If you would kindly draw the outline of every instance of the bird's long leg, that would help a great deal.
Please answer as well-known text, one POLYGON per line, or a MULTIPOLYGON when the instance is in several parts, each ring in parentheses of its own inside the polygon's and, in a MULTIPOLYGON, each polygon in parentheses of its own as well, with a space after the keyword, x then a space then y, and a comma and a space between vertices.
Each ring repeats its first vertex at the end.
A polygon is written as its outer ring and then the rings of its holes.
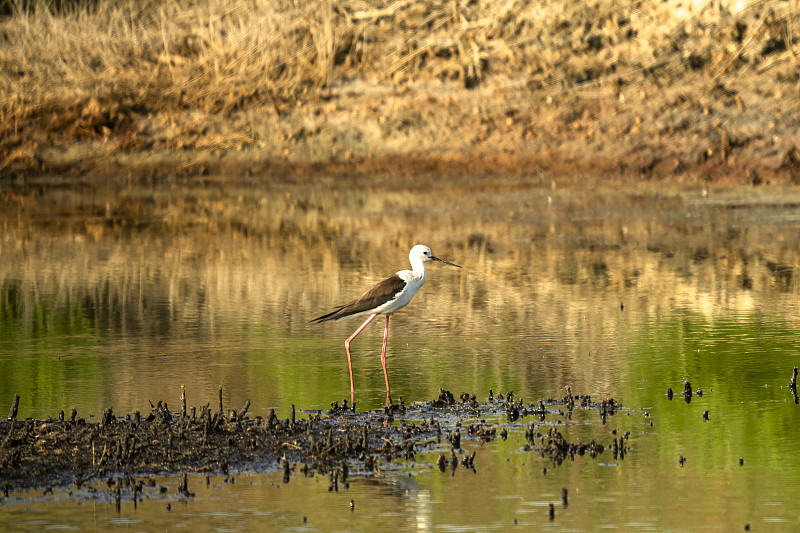
POLYGON ((365 327, 378 315, 376 314, 371 314, 367 320, 345 341, 345 345, 348 363, 349 373, 350 377, 351 395, 351 405, 354 405, 355 402, 354 397, 354 383, 352 366, 350 350, 350 343, 354 340, 356 336, 360 334, 365 327))
POLYGON ((381 360, 385 378, 387 398, 386 399, 386 404, 387 406, 391 404, 390 391, 387 368, 386 363, 386 355, 390 315, 387 313, 385 326, 383 343, 381 356, 381 360))

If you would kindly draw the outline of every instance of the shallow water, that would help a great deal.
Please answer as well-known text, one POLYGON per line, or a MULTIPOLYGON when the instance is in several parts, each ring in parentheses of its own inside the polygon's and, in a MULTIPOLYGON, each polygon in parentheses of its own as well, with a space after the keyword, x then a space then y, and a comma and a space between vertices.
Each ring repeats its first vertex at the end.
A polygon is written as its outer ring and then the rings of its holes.
MULTIPOLYGON (((535 180, 498 185, 476 179, 405 189, 378 180, 368 191, 348 182, 220 188, 206 194, 173 187, 119 193, 135 210, 89 215, 79 209, 5 221, 0 246, 0 400, 21 394, 20 417, 45 418, 76 407, 80 416, 98 416, 111 405, 117 414, 149 410, 149 401, 164 400, 176 407, 184 384, 189 405, 216 404, 222 386, 224 406, 238 409, 249 399, 253 415, 288 416, 292 403, 301 409, 322 409, 350 395, 343 341, 359 324, 359 320, 312 325, 309 320, 352 298, 380 278, 406 266, 408 249, 419 241, 432 246, 435 255, 465 266, 430 265, 428 282, 407 309, 392 317, 389 342, 389 371, 394 396, 410 402, 434 399, 439 388, 485 396, 512 391, 527 402, 573 393, 614 398, 626 407, 602 426, 597 418, 580 418, 557 428, 570 440, 609 442, 630 431, 625 460, 615 460, 610 452, 557 465, 523 450, 525 419, 503 440, 482 444, 464 439, 464 448, 476 451, 476 471, 438 472, 435 454, 418 454, 415 463, 384 465, 378 474, 352 476, 349 487, 330 493, 327 476, 295 476, 285 485, 280 474, 236 473, 234 484, 217 477, 191 476, 192 500, 175 497, 176 479, 162 480, 171 489, 137 504, 124 500, 119 511, 105 495, 13 492, 0 508, 0 518, 14 529, 33 531, 72 526, 85 529, 318 530, 414 529, 445 531, 526 529, 538 524, 561 530, 611 529, 653 531, 740 530, 748 522, 756 530, 796 530, 800 522, 795 503, 800 495, 800 441, 795 437, 800 414, 787 385, 798 359, 797 269, 800 264, 800 191, 793 189, 593 188, 591 192, 535 180), (704 393, 687 404, 681 394, 686 380, 704 393), (569 506, 561 503, 561 489, 568 488, 569 506)), ((379 360, 382 325, 372 325, 352 343, 358 408, 380 408, 386 395, 379 360)))

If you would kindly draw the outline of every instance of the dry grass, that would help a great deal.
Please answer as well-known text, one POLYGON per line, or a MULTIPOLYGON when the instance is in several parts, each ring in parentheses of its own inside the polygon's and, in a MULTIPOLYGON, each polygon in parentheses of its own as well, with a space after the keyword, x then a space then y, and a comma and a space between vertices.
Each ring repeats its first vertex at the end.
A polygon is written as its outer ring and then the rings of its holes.
POLYGON ((0 19, 0 169, 34 164, 54 137, 104 142, 100 151, 107 153, 146 148, 164 137, 170 149, 274 146, 279 154, 298 135, 319 134, 319 129, 302 127, 352 90, 362 93, 386 83, 397 89, 428 80, 455 80, 465 91, 491 85, 539 99, 603 87, 617 93, 624 87, 669 85, 687 72, 700 71, 711 81, 766 73, 780 81, 797 84, 797 51, 800 16, 796 0, 746 3, 741 0, 721 0, 714 2, 649 1, 568 3, 552 0, 343 0, 166 1, 130 0, 126 2, 99 2, 53 10, 35 2, 0 19), (273 138, 253 124, 253 116, 222 131, 206 125, 209 116, 223 119, 254 112, 262 123, 282 124, 283 135, 273 138))
POLYGON ((318 2, 309 2, 306 9, 290 9, 290 2, 161 2, 133 1, 121 6, 113 2, 99 2, 96 7, 77 7, 56 13, 41 7, 28 11, 19 10, 3 22, 3 31, 12 46, 4 48, 2 60, 2 112, 6 121, 55 112, 76 113, 93 120, 105 113, 104 125, 111 126, 128 111, 155 112, 192 108, 224 113, 252 102, 292 101, 330 82, 330 62, 323 57, 333 39, 329 7, 319 10, 318 2))

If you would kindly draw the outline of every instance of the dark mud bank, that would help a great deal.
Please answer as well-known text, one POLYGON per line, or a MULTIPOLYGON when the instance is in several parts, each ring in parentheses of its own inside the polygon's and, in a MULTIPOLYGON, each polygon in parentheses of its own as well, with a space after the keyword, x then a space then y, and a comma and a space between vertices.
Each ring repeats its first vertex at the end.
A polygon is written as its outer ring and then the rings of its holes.
POLYGON ((0 485, 7 497, 13 490, 77 486, 103 480, 110 486, 130 485, 135 500, 137 485, 130 476, 197 473, 228 475, 230 471, 247 472, 284 471, 284 482, 292 476, 320 472, 331 472, 332 483, 345 482, 349 473, 367 473, 381 468, 381 464, 414 459, 416 453, 439 453, 434 465, 443 471, 461 466, 474 469, 474 455, 462 449, 462 442, 506 439, 509 428, 526 428, 524 450, 537 451, 557 464, 579 455, 597 456, 610 448, 616 458, 626 452, 622 436, 603 446, 599 436, 587 443, 567 441, 552 422, 569 420, 576 411, 595 411, 603 423, 622 406, 612 398, 597 402, 586 396, 574 396, 568 391, 564 398, 543 400, 530 405, 508 393, 479 402, 474 395, 463 393, 458 399, 443 389, 435 400, 405 405, 403 401, 381 410, 358 412, 334 402, 328 412, 306 412, 307 418, 296 417, 293 405, 291 418, 248 416, 249 402, 240 410, 212 410, 208 406, 172 411, 161 401, 149 413, 115 416, 110 407, 96 423, 78 417, 74 410, 68 415, 46 420, 17 420, 14 407, 7 421, 0 422, 0 485))

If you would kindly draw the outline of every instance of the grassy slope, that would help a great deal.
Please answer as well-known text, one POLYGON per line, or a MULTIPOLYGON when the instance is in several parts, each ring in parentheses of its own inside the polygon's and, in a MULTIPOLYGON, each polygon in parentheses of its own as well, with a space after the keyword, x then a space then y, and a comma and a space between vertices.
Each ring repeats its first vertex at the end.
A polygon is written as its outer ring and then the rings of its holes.
POLYGON ((0 22, 0 175, 97 172, 106 175, 149 175, 154 173, 332 171, 451 172, 543 169, 556 173, 584 172, 643 177, 686 177, 703 180, 800 181, 800 65, 800 11, 795 0, 694 2, 654 1, 565 3, 553 0, 406 0, 212 1, 206 2, 133 0, 127 3, 101 2, 95 7, 17 9, 0 22))

